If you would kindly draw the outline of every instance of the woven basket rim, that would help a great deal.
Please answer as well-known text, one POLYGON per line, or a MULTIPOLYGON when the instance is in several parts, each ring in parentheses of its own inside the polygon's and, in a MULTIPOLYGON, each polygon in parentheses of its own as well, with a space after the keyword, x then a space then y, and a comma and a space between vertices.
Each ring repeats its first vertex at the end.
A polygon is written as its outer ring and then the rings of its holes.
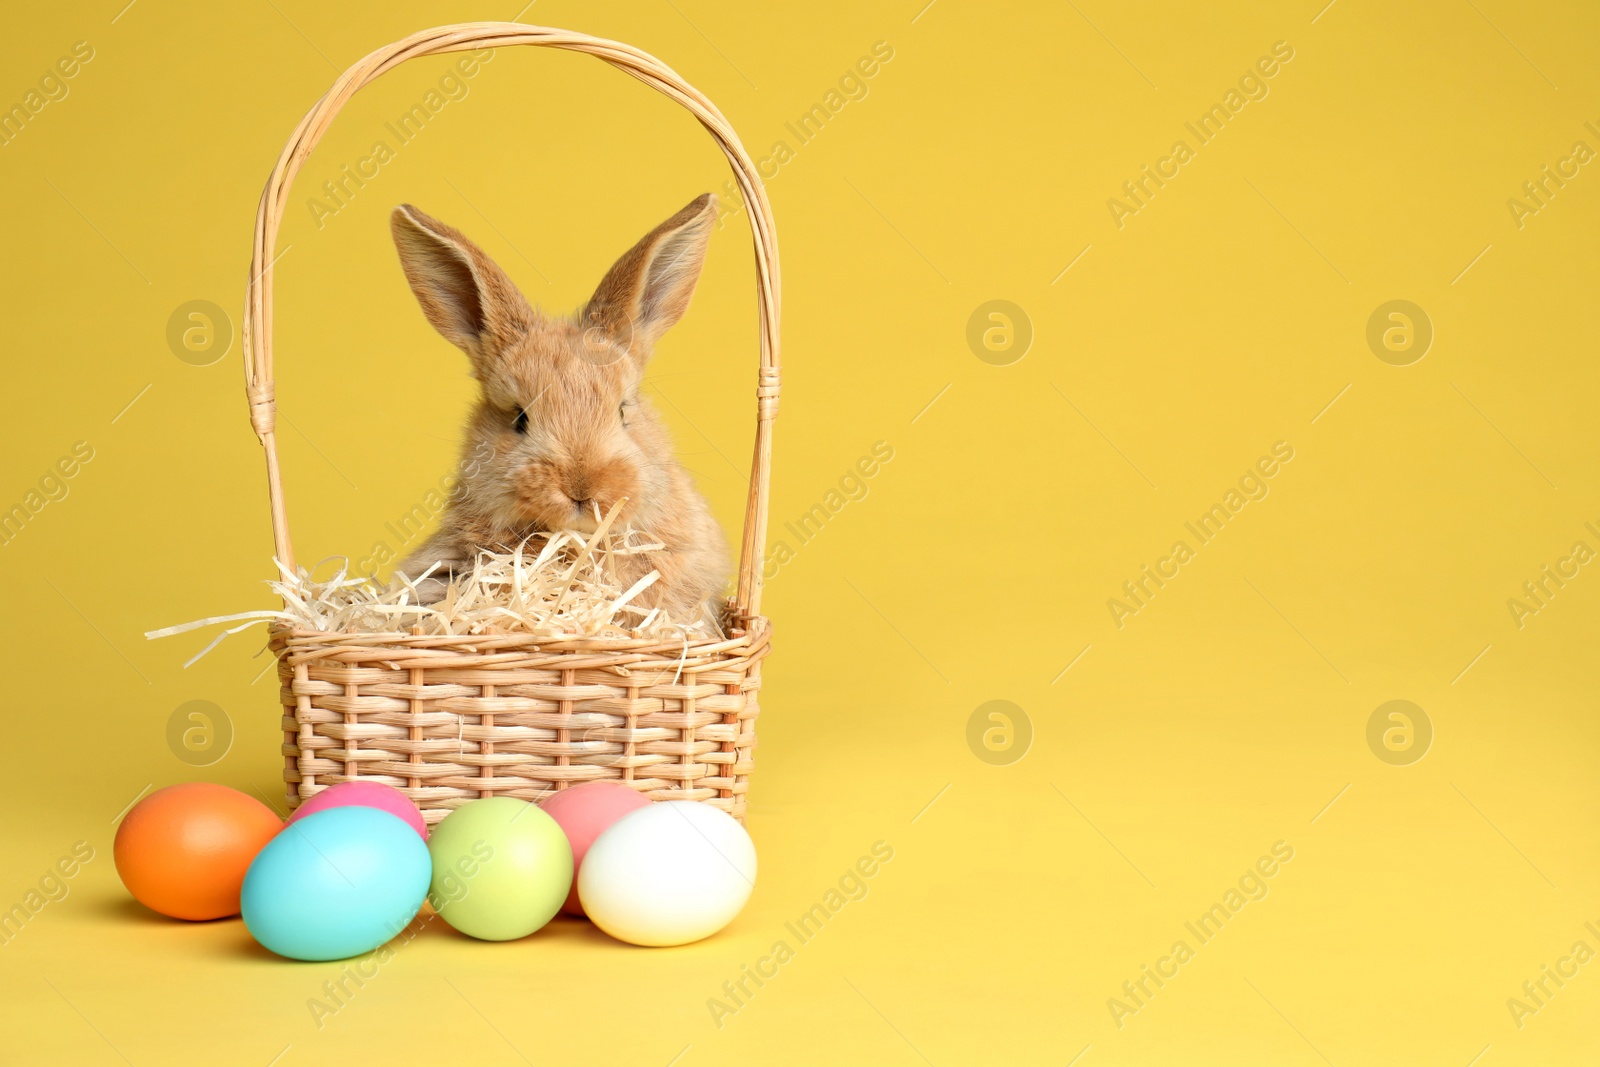
POLYGON ((685 640, 574 635, 544 635, 528 633, 485 634, 417 634, 394 631, 328 630, 309 629, 275 621, 268 626, 272 646, 299 649, 339 647, 462 653, 480 655, 490 652, 575 652, 633 654, 659 653, 664 656, 701 658, 765 643, 770 638, 771 622, 764 615, 737 620, 744 625, 728 627, 726 635, 685 640))

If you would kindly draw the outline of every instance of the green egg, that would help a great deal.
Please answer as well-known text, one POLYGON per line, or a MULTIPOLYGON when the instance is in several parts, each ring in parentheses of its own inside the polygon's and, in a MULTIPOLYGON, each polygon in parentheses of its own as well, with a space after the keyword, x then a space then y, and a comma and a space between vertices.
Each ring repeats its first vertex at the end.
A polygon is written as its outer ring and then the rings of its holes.
POLYGON ((572 885, 573 861, 568 838, 556 822, 535 805, 515 798, 499 797, 474 800, 453 811, 433 829, 427 845, 433 862, 429 900, 441 917, 455 929, 478 939, 498 941, 517 939, 541 929, 560 909, 572 885))

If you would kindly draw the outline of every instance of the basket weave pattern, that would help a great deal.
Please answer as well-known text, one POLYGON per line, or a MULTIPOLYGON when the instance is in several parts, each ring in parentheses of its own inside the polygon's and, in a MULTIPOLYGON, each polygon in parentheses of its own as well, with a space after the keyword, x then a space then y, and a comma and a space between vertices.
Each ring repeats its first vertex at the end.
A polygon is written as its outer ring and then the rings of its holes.
POLYGON ((768 649, 768 629, 764 626, 715 644, 584 649, 578 640, 556 646, 525 637, 467 639, 455 648, 439 646, 450 638, 279 631, 273 637, 283 695, 286 769, 293 804, 339 782, 372 778, 403 789, 434 823, 464 801, 501 794, 534 800, 575 783, 605 778, 622 780, 655 799, 701 799, 742 817, 755 740, 760 661, 768 649))
POLYGON ((271 632, 284 710, 284 777, 291 808, 335 783, 376 780, 402 789, 434 824, 456 807, 481 797, 512 796, 532 801, 582 781, 620 780, 655 800, 701 800, 743 818, 752 764, 762 660, 769 650, 771 624, 759 614, 761 553, 767 524, 771 439, 779 389, 777 252, 770 207, 754 166, 716 106, 659 61, 629 46, 581 34, 511 23, 476 23, 433 28, 376 51, 347 70, 298 125, 267 182, 258 213, 243 332, 250 420, 265 450, 275 547, 279 561, 294 567, 276 447, 271 312, 275 244, 294 177, 344 103, 360 88, 411 57, 516 45, 553 47, 596 55, 675 100, 698 118, 728 158, 748 209, 756 255, 760 341, 755 444, 736 591, 726 607, 724 637, 674 642, 649 639, 329 632, 279 627, 271 632))

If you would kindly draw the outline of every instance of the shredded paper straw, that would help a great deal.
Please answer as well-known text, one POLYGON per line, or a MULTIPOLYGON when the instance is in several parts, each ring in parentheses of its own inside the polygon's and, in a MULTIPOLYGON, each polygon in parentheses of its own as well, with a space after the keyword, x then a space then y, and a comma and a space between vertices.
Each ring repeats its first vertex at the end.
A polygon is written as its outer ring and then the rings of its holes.
POLYGON ((510 551, 479 550, 470 570, 450 578, 442 597, 424 605, 418 587, 433 580, 437 565, 413 578, 397 572, 385 583, 374 575, 351 576, 347 558, 330 557, 338 566, 332 577, 320 581, 313 576, 323 565, 290 571, 275 560, 282 578, 267 583, 283 601, 283 608, 215 616, 145 633, 153 639, 231 623, 184 666, 190 666, 227 637, 262 622, 278 621, 296 629, 329 632, 358 632, 439 635, 527 634, 552 637, 595 636, 696 641, 721 637, 720 627, 709 609, 695 619, 675 619, 658 609, 639 606, 633 601, 661 577, 655 569, 624 589, 616 577, 618 557, 647 554, 663 548, 632 528, 613 533, 611 528, 623 502, 619 501, 590 534, 569 530, 534 534, 510 551))

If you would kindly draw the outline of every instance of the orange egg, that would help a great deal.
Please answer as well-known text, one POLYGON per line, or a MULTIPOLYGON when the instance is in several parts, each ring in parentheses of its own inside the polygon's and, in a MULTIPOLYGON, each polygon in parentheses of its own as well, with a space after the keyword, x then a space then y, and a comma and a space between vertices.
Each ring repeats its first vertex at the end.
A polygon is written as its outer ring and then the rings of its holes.
POLYGON ((188 783, 161 788, 134 806, 119 827, 114 840, 114 863, 124 884, 136 900, 160 914, 187 920, 207 920, 239 914, 241 885, 254 856, 283 828, 280 818, 261 802, 237 790, 211 783, 188 783))

